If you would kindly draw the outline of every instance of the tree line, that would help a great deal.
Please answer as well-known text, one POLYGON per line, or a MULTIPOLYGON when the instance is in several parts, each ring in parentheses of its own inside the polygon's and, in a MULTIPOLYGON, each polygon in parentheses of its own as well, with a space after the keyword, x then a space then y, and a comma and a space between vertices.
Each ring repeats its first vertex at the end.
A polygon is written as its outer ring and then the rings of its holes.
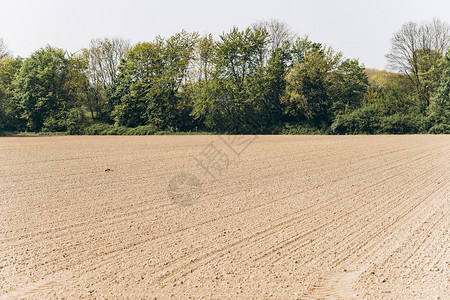
POLYGON ((123 39, 94 39, 87 48, 73 54, 48 45, 26 58, 14 58, 0 38, 0 131, 65 132, 72 134, 151 134, 161 131, 179 132, 200 131, 243 134, 286 133, 298 134, 321 133, 333 134, 420 133, 450 133, 449 105, 450 83, 450 29, 447 23, 436 19, 425 24, 407 23, 393 35, 391 51, 386 56, 392 72, 365 69, 358 59, 343 58, 343 54, 326 45, 293 34, 288 25, 276 20, 255 23, 242 31, 236 27, 214 39, 211 34, 201 35, 184 31, 167 38, 157 37, 153 42, 141 42, 135 45, 123 39))

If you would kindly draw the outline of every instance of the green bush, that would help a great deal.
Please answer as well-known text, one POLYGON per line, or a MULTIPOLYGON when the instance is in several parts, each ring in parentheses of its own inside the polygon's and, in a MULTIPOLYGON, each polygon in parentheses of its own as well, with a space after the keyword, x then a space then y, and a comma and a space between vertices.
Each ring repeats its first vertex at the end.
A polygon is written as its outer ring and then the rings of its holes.
POLYGON ((67 130, 67 124, 65 119, 59 116, 48 116, 43 123, 41 130, 41 132, 63 132, 67 130))
POLYGON ((428 132, 430 134, 450 134, 450 125, 442 123, 438 124, 437 124, 430 128, 428 132))
POLYGON ((124 126, 120 126, 107 124, 97 123, 99 124, 94 124, 88 127, 84 128, 84 134, 89 135, 149 135, 156 134, 157 130, 156 126, 152 125, 139 126, 134 128, 128 128, 124 126))
POLYGON ((349 114, 342 115, 338 115, 330 127, 327 133, 332 134, 374 134, 379 133, 381 128, 380 123, 382 114, 381 109, 374 105, 370 105, 356 110, 349 114))
POLYGON ((99 124, 94 124, 90 126, 84 128, 84 134, 89 135, 105 135, 110 130, 113 125, 98 123, 99 124))
POLYGON ((83 134, 84 130, 85 125, 86 126, 87 122, 85 114, 82 108, 72 108, 67 114, 66 120, 65 120, 67 132, 68 134, 73 135, 83 134))
POLYGON ((66 132, 69 134, 83 134, 85 125, 87 121, 83 109, 79 108, 73 108, 66 112, 61 112, 47 117, 44 121, 41 130, 42 133, 62 132, 66 132))
POLYGON ((157 129, 158 128, 154 125, 143 125, 145 126, 140 126, 133 128, 128 128, 127 132, 125 133, 128 135, 152 135, 156 133, 157 129))
POLYGON ((308 125, 294 124, 286 124, 280 129, 279 133, 287 135, 314 135, 321 134, 323 133, 319 130, 315 128, 308 125))
POLYGON ((428 126, 427 117, 417 114, 411 114, 398 113, 391 115, 384 115, 382 109, 374 105, 372 105, 356 110, 350 114, 337 116, 330 128, 328 133, 335 134, 405 134, 426 133, 428 126))
POLYGON ((407 134, 422 133, 426 133, 426 120, 423 116, 415 114, 404 114, 398 113, 393 115, 382 117, 380 121, 381 129, 380 129, 382 133, 393 134, 407 134))

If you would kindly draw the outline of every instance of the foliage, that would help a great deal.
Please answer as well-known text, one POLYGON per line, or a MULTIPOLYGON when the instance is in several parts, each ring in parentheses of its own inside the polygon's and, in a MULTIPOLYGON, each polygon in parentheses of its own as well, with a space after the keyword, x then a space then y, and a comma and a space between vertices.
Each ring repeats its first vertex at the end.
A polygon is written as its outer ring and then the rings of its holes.
POLYGON ((102 123, 96 123, 84 128, 83 134, 90 135, 202 135, 215 134, 212 132, 196 132, 198 131, 190 132, 192 131, 186 132, 163 131, 159 131, 157 127, 153 125, 148 125, 140 126, 132 128, 102 123))
POLYGON ((397 113, 397 114, 386 116, 381 118, 380 123, 381 126, 380 131, 381 133, 394 134, 407 134, 426 133, 426 119, 424 116, 417 114, 407 114, 397 113))
POLYGON ((330 85, 328 89, 328 94, 332 102, 331 112, 335 115, 342 114, 346 114, 360 107, 363 100, 369 84, 367 75, 366 75, 364 66, 360 65, 358 60, 347 59, 341 63, 331 77, 330 81, 330 85))
POLYGON ((86 104, 91 114, 91 119, 104 120, 110 120, 110 115, 108 112, 108 91, 111 87, 118 74, 118 67, 124 57, 131 47, 130 42, 119 38, 112 39, 106 38, 104 39, 95 39, 91 40, 89 48, 83 48, 81 57, 85 64, 84 72, 86 75, 90 84, 89 97, 86 104))
POLYGON ((259 132, 281 118, 280 89, 283 89, 284 57, 281 49, 277 49, 269 55, 269 36, 266 28, 249 28, 240 32, 236 27, 220 37, 220 41, 216 43, 216 54, 213 61, 214 69, 211 80, 197 84, 197 89, 194 95, 194 102, 193 116, 197 118, 204 118, 206 127, 216 131, 227 132, 254 133, 259 132))
POLYGON ((330 126, 329 133, 334 134, 406 134, 425 133, 427 130, 427 120, 425 116, 419 114, 409 113, 411 114, 398 113, 391 115, 386 115, 382 108, 380 106, 370 105, 356 110, 350 114, 342 115, 338 115, 332 125, 330 126))
POLYGON ((436 80, 436 75, 434 67, 440 59, 448 47, 450 47, 450 27, 447 23, 443 22, 438 19, 434 19, 433 21, 421 24, 410 22, 404 24, 400 30, 394 34, 390 53, 386 55, 391 68, 407 76, 413 85, 417 104, 421 111, 424 112, 430 104, 430 96, 433 92, 433 84, 436 80))
POLYGON ((429 116, 432 121, 436 123, 442 123, 450 125, 450 48, 445 57, 441 59, 437 68, 441 70, 441 75, 439 79, 436 83, 437 87, 431 99, 431 104, 429 108, 429 116))
MULTIPOLYGON (((319 44, 310 42, 306 38, 297 40, 294 50, 294 66, 292 71, 287 77, 287 86, 285 96, 282 100, 286 106, 286 113, 294 118, 298 121, 309 121, 317 127, 327 127, 332 120, 331 108, 332 110, 332 99, 329 94, 329 90, 330 82, 334 72, 341 62, 342 53, 335 53, 333 49, 319 44)), ((335 88, 337 88, 337 79, 335 83, 335 88)))
POLYGON ((59 119, 64 117, 64 112, 74 106, 73 102, 68 92, 65 88, 66 81, 69 70, 69 61, 62 49, 58 49, 48 46, 33 53, 30 58, 26 59, 23 63, 15 81, 15 100, 21 113, 21 117, 27 121, 26 128, 32 131, 40 131, 46 123, 53 129, 60 129, 59 123, 59 119))
POLYGON ((98 123, 92 125, 85 128, 83 133, 87 135, 151 135, 157 133, 157 128, 153 125, 140 126, 133 128, 129 128, 124 126, 120 126, 107 124, 98 123))
POLYGON ((387 82, 385 86, 380 90, 381 97, 382 97, 380 105, 383 110, 385 114, 394 114, 399 112, 403 113, 414 112, 418 113, 420 109, 415 99, 414 87, 408 77, 404 75, 397 75, 387 82))
POLYGON ((329 131, 330 134, 376 134, 381 132, 381 124, 382 110, 378 107, 374 105, 370 105, 356 110, 349 114, 343 115, 338 115, 330 126, 329 131))
POLYGON ((22 63, 22 59, 5 59, 0 61, 0 129, 7 129, 9 130, 20 127, 20 124, 18 116, 18 108, 13 98, 14 94, 13 81, 20 68, 22 63))
POLYGON ((380 91, 379 91, 375 88, 369 88, 364 95, 363 99, 362 104, 363 107, 371 105, 374 105, 379 106, 383 104, 383 98, 380 91))
POLYGON ((450 134, 450 125, 448 124, 439 123, 430 128, 428 132, 430 134, 450 134))
POLYGON ((0 39, 0 51, 8 54, 0 57, 0 131, 81 134, 167 134, 209 132, 247 134, 381 134, 448 133, 450 125, 450 32, 447 24, 438 20, 423 24, 407 23, 394 35, 391 52, 387 56, 396 73, 365 68, 357 59, 347 59, 330 47, 310 40, 307 36, 297 38, 285 23, 275 20, 257 22, 243 31, 235 27, 215 40, 211 34, 200 35, 183 31, 168 38, 157 37, 153 42, 142 42, 132 46, 128 41, 120 39, 93 39, 88 48, 74 54, 49 46, 42 48, 25 59, 13 59, 0 39))
POLYGON ((385 70, 377 71, 375 73, 373 69, 366 69, 367 76, 369 77, 369 83, 370 87, 371 87, 378 90, 384 88, 388 83, 388 82, 396 77, 396 74, 385 70), (368 75, 371 74, 373 75, 368 75))
POLYGON ((152 43, 139 43, 129 51, 119 67, 120 74, 114 86, 115 94, 115 105, 113 114, 115 122, 119 125, 133 127, 146 124, 152 124, 162 129, 170 127, 178 127, 179 113, 178 106, 181 101, 180 89, 193 56, 195 44, 198 37, 196 33, 190 34, 184 31, 167 39, 159 37, 152 43))
POLYGON ((289 135, 316 135, 323 134, 323 132, 319 130, 308 125, 295 124, 291 124, 287 123, 281 129, 278 133, 289 135))

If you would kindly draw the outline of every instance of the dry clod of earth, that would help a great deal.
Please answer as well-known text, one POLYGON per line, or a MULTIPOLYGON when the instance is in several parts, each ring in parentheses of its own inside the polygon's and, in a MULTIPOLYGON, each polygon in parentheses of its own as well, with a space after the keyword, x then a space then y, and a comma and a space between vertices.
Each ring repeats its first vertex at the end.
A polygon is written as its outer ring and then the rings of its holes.
POLYGON ((397 298, 408 299, 447 299, 450 294, 450 269, 449 136, 414 135, 410 136, 261 136, 256 139, 242 136, 235 139, 212 136, 163 136, 129 137, 105 136, 15 137, 0 138, 0 298, 188 298, 361 299, 397 298), (252 141, 237 151, 231 147, 236 142, 252 141), (107 176, 98 170, 111 173, 107 176))

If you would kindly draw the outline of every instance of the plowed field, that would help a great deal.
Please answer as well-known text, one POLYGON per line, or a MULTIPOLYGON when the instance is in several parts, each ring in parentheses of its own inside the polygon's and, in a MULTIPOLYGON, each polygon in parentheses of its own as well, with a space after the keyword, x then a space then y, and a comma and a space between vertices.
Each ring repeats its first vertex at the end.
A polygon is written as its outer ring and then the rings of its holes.
POLYGON ((169 298, 257 298, 270 297, 278 299, 369 298, 409 298, 446 299, 450 294, 450 205, 449 194, 450 136, 417 135, 413 136, 156 136, 134 137, 101 136, 11 137, 0 138, 0 298, 169 298))

